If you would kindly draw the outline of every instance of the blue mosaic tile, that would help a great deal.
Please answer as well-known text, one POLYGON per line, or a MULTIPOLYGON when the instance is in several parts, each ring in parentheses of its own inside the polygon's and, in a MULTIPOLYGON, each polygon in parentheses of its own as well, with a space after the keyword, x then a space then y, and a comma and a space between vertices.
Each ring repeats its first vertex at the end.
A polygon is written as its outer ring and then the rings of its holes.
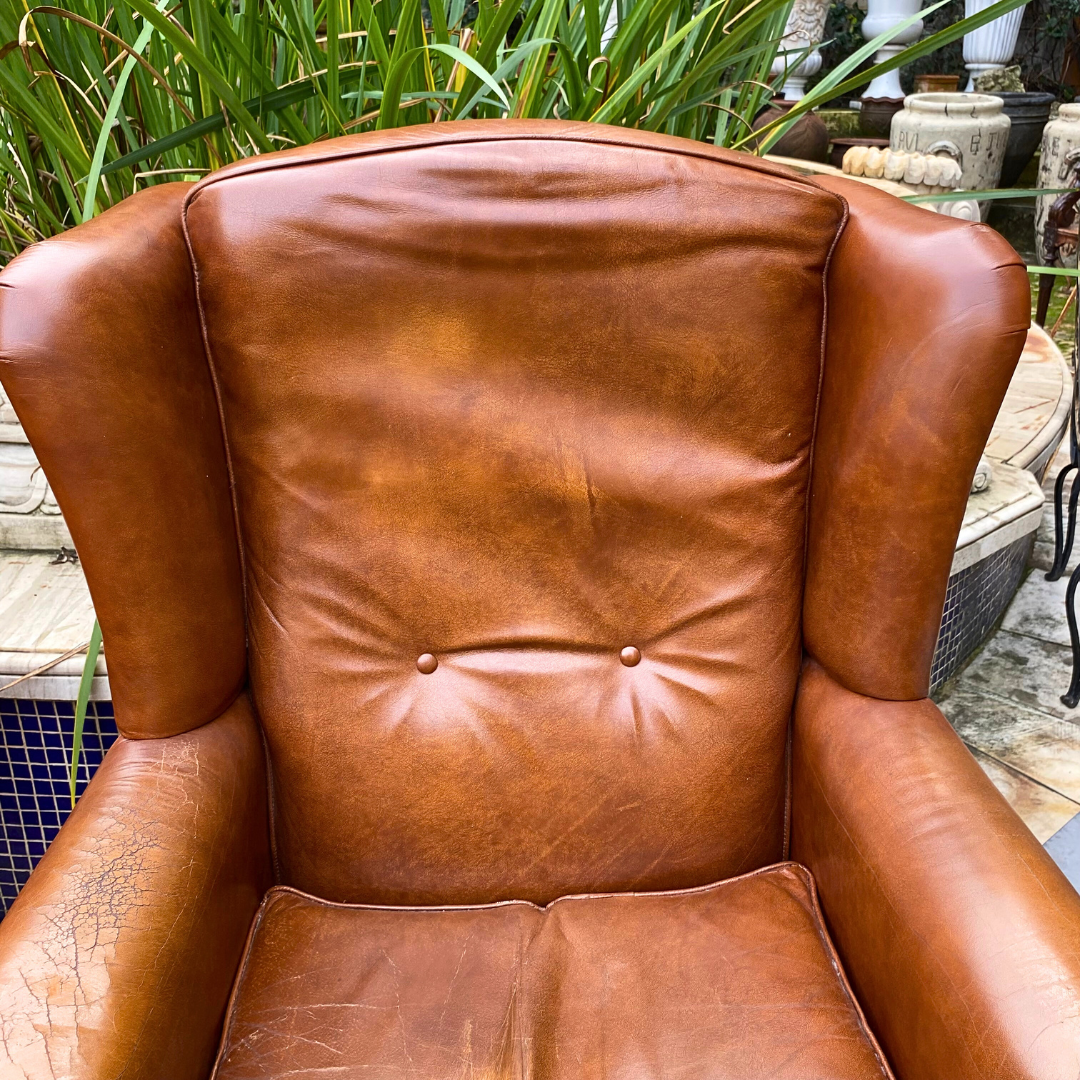
MULTIPOLYGON (((7 910, 71 811, 68 776, 74 710, 72 702, 23 699, 0 699, 0 915, 7 910)), ((117 735, 110 702, 90 702, 84 727, 83 746, 77 778, 77 796, 81 794, 117 735)))
POLYGON ((949 580, 941 624, 933 658, 931 676, 931 691, 938 688, 961 669, 974 650, 981 644, 1000 619, 1019 585, 1026 567, 1035 536, 1030 534, 951 576, 949 580))

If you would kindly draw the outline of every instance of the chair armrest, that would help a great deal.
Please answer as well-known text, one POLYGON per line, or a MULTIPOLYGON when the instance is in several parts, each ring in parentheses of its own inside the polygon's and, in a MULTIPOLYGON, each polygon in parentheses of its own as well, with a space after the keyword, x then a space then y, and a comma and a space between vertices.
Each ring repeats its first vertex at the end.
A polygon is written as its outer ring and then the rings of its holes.
POLYGON ((210 1071, 229 994, 252 918, 271 880, 264 751, 250 705, 244 695, 216 720, 184 734, 154 740, 117 740, 63 828, 0 926, 0 1077, 79 1080, 152 1077, 156 1080, 204 1080, 210 1071))
POLYGON ((849 692, 811 660, 804 669, 797 699, 792 742, 792 857, 808 866, 815 877, 824 914, 857 995, 901 1080, 948 1077, 952 1080, 1075 1080, 1080 1073, 1080 898, 986 776, 931 701, 886 702, 849 692))

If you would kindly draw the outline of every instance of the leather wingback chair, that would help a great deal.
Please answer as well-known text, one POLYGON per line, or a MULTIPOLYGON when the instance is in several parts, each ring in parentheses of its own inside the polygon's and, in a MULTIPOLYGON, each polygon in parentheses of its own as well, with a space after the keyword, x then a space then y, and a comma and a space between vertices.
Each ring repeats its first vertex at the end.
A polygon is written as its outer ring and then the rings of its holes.
POLYGON ((244 161, 193 185, 160 185, 21 255, 0 275, 0 374, 67 517, 103 629, 120 738, 0 927, 0 1077, 256 1080, 721 1080, 861 1078, 1075 1080, 1080 1070, 1080 900, 927 698, 930 664, 968 488, 1030 321, 1027 277, 1014 251, 987 227, 951 221, 846 180, 809 180, 758 159, 672 138, 583 124, 493 122, 433 125, 346 138, 244 161))

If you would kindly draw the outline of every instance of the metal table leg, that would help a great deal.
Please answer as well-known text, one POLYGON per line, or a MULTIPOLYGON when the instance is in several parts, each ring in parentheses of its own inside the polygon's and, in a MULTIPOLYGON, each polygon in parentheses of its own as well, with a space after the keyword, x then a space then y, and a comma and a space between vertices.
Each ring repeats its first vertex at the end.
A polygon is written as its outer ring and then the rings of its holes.
POLYGON ((1078 632, 1075 604, 1075 595, 1078 583, 1080 583, 1080 564, 1070 575, 1065 598, 1066 613, 1072 651, 1072 674, 1069 690, 1059 699, 1069 708, 1075 708, 1080 701, 1080 632, 1078 632))
MULTIPOLYGON (((1080 350, 1074 348, 1072 397, 1069 428, 1069 463, 1062 468, 1055 482, 1055 554, 1052 568, 1046 575, 1046 580, 1055 581, 1062 576, 1068 564, 1075 537, 1078 502, 1080 498, 1080 446, 1078 442, 1078 390, 1080 386, 1080 350), (1065 480, 1070 473, 1074 473, 1068 508, 1067 526, 1063 520, 1063 497, 1065 480)), ((1077 587, 1080 582, 1080 564, 1070 576, 1066 592, 1065 604, 1072 652, 1072 675, 1068 690, 1060 699, 1069 708, 1075 708, 1080 702, 1080 635, 1078 631, 1075 599, 1077 587)), ((1077 334, 1080 341, 1080 296, 1079 294, 1076 321, 1077 334)))

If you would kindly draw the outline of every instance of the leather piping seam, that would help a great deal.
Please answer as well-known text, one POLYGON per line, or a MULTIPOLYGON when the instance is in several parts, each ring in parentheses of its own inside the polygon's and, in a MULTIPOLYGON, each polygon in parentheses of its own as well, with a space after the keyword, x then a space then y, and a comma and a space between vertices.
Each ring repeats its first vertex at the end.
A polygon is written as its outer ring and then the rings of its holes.
POLYGON ((825 928, 823 915, 818 898, 816 883, 810 871, 795 863, 805 873, 812 906, 812 916, 824 951, 830 962, 838 982, 851 1005, 864 1035, 881 1067, 886 1080, 895 1080, 895 1076, 875 1036, 870 1028, 862 1009, 851 988, 835 947, 825 928))
MULTIPOLYGON (((785 753, 785 798, 782 854, 784 862, 789 860, 790 850, 792 801, 793 747, 793 736, 795 703, 793 703, 788 726, 785 753)), ((798 682, 796 688, 796 698, 798 691, 798 682)))
POLYGON ((273 767, 268 740, 254 703, 250 701, 251 706, 260 734, 263 747, 268 804, 267 815, 272 871, 275 886, 281 883, 282 879, 276 831, 276 800, 273 767))
MULTIPOLYGON (((807 465, 807 480, 804 501, 804 535, 801 595, 799 605, 799 624, 803 656, 807 656, 803 636, 809 556, 811 504, 816 456, 816 448, 827 353, 828 319, 828 277, 836 249, 849 221, 850 209, 846 199, 838 195, 844 211, 827 253, 822 271, 822 315, 819 352, 819 372, 811 434, 810 450, 807 465)), ((787 858, 789 850, 792 804, 792 741, 795 711, 795 705, 804 664, 800 664, 788 725, 787 756, 785 782, 785 810, 783 855, 787 858)))
POLYGON ((417 913, 434 912, 475 911, 522 905, 541 911, 548 911, 556 904, 568 901, 594 899, 675 897, 704 893, 782 870, 791 870, 810 875, 810 871, 801 864, 790 860, 784 860, 743 874, 696 886, 670 890, 637 890, 573 893, 562 895, 542 905, 524 899, 508 899, 475 904, 402 905, 353 903, 327 900, 289 885, 276 886, 268 892, 263 904, 267 904, 275 897, 291 895, 321 906, 338 909, 417 913))
POLYGON ((206 360, 215 394, 229 483, 240 568, 245 637, 245 655, 248 650, 249 636, 249 612, 246 549, 241 524, 238 502, 238 494, 226 419, 222 399, 220 384, 211 348, 201 293, 201 279, 188 228, 187 209, 192 191, 188 191, 181 206, 181 224, 194 282, 196 304, 206 360))
POLYGON ((272 904, 277 892, 273 888, 266 895, 261 903, 249 929, 242 958, 235 977, 226 1007, 224 1026, 218 1051, 209 1078, 213 1080, 218 1076, 219 1067, 224 1059, 229 1048, 234 1020, 234 1005, 248 968, 252 952, 252 948, 256 934, 266 912, 272 904))
POLYGON ((690 158, 742 170, 795 186, 840 202, 844 210, 840 230, 847 219, 847 204, 843 197, 784 167, 763 162, 751 155, 745 155, 749 160, 731 160, 692 149, 640 143, 622 138, 589 136, 584 133, 561 135, 542 132, 503 134, 490 133, 462 136, 439 136, 402 145, 352 149, 339 154, 326 152, 311 157, 252 163, 235 171, 207 177, 191 188, 185 196, 182 208, 185 238, 190 242, 187 226, 188 207, 202 191, 216 184, 268 172, 387 154, 393 154, 442 146, 474 145, 483 143, 544 142, 613 146, 690 158))

